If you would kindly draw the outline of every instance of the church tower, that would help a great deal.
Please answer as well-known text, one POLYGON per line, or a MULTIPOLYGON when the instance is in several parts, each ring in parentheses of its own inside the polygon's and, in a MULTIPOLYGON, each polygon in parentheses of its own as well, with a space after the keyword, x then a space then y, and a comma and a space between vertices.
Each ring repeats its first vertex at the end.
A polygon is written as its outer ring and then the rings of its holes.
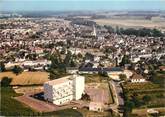
POLYGON ((96 38, 97 34, 97 33, 95 25, 93 25, 93 36, 95 36, 96 38))

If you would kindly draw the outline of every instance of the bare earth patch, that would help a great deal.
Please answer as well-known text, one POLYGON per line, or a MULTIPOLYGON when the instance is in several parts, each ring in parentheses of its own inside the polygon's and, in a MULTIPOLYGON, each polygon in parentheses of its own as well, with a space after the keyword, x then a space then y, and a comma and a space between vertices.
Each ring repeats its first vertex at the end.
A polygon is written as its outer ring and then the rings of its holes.
POLYGON ((56 105, 55 105, 48 103, 47 103, 43 101, 38 100, 28 96, 29 95, 25 95, 17 97, 15 99, 27 105, 33 109, 40 112, 50 112, 56 110, 56 105))
POLYGON ((102 84, 103 86, 103 83, 99 84, 101 83, 90 83, 90 85, 86 86, 85 91, 91 98, 91 101, 98 102, 102 102, 100 103, 107 104, 112 102, 109 100, 110 93, 109 95, 109 92, 108 87, 106 88, 105 89, 106 83, 103 88, 102 84))

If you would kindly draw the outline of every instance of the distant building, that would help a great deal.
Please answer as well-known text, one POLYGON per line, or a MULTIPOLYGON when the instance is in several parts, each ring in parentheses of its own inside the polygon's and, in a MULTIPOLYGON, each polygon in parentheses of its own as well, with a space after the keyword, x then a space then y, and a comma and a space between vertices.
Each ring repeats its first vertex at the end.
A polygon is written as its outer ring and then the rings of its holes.
POLYGON ((108 67, 100 68, 102 67, 98 68, 86 67, 82 68, 80 68, 79 71, 80 74, 83 73, 91 74, 96 73, 100 73, 98 72, 103 73, 107 72, 106 73, 116 72, 120 71, 120 72, 124 71, 120 68, 118 67, 106 68, 108 67))
POLYGON ((160 71, 165 71, 165 66, 161 66, 159 67, 160 71))
POLYGON ((85 83, 85 78, 83 76, 75 75, 72 75, 68 76, 54 80, 46 82, 45 84, 44 82, 44 96, 45 100, 46 100, 55 104, 58 105, 66 103, 72 100, 79 100, 81 97, 84 91, 85 83))
POLYGON ((144 79, 141 75, 134 73, 133 77, 131 79, 132 84, 133 83, 137 83, 146 82, 145 77, 144 79))
POLYGON ((120 74, 124 74, 124 71, 119 67, 116 67, 112 68, 107 72, 109 77, 113 79, 114 80, 120 80, 119 76, 120 74))
POLYGON ((66 70, 67 73, 74 74, 78 73, 78 67, 67 67, 66 70))
POLYGON ((98 68, 86 67, 84 68, 80 68, 79 71, 80 74, 92 74, 103 73, 107 73, 109 77, 110 77, 115 80, 120 80, 119 75, 121 74, 125 74, 127 77, 128 79, 132 74, 131 75, 130 71, 124 71, 119 67, 105 68, 98 68))
POLYGON ((96 27, 93 25, 93 30, 92 35, 96 37, 97 35, 96 27))

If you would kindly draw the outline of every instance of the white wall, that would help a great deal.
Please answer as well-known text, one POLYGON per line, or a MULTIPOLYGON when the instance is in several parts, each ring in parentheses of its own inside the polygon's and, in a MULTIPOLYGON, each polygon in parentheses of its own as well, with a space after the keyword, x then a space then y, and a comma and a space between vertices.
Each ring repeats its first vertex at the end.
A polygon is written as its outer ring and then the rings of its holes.
POLYGON ((73 76, 76 77, 74 80, 75 96, 76 101, 77 100, 81 99, 81 97, 84 91, 85 85, 85 78, 82 76, 73 76))

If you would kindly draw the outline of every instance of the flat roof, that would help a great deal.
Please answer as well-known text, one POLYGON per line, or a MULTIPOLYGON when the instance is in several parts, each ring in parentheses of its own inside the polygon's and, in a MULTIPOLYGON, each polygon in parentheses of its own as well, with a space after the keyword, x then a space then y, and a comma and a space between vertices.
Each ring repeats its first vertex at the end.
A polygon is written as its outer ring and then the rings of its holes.
POLYGON ((68 75, 70 76, 67 76, 53 80, 46 82, 43 84, 55 85, 63 83, 71 80, 72 78, 73 80, 73 75, 68 75))
POLYGON ((115 72, 124 71, 119 67, 105 68, 97 68, 87 67, 83 67, 85 68, 80 68, 79 71, 87 71, 91 72, 89 71, 96 72, 100 72, 98 71, 107 72, 115 72))
POLYGON ((89 106, 92 107, 102 107, 103 105, 103 103, 101 102, 90 102, 89 106))
POLYGON ((44 84, 55 85, 60 84, 65 82, 70 81, 78 77, 80 77, 80 75, 74 74, 75 75, 70 75, 60 78, 53 80, 45 82, 44 84))

